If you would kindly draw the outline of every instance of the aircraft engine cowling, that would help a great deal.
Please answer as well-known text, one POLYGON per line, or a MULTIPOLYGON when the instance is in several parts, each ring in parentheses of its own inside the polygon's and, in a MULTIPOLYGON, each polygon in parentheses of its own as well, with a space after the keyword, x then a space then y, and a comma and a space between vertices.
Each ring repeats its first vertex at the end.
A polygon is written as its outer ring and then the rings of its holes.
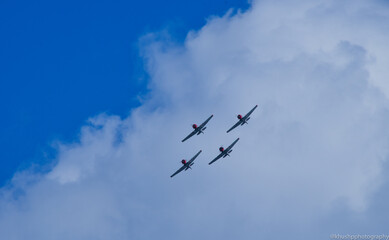
POLYGON ((194 124, 192 125, 193 129, 196 129, 198 127, 196 126, 198 125, 194 124))
POLYGON ((224 150, 223 146, 222 148, 221 146, 219 149, 220 152, 223 152, 224 150))
POLYGON ((237 117, 239 120, 242 119, 242 115, 239 114, 237 117))
POLYGON ((185 165, 186 164, 186 160, 184 159, 180 162, 185 165))

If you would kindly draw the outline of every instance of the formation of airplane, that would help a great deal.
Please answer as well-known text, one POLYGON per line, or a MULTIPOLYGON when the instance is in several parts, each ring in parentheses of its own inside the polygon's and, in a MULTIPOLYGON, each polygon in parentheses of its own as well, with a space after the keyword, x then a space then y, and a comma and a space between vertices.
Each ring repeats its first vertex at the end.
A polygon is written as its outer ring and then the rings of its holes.
POLYGON ((235 128, 240 125, 249 124, 246 122, 250 119, 249 115, 250 116, 252 112, 256 109, 258 105, 257 105, 252 109, 243 117, 241 116, 243 115, 238 114, 237 117, 239 119, 237 123, 232 126, 228 131, 227 129, 227 133, 228 133, 235 128))
POLYGON ((196 134, 199 135, 201 133, 205 133, 203 132, 206 128, 205 126, 208 122, 213 116, 212 114, 208 119, 207 119, 199 126, 198 126, 195 124, 192 125, 192 127, 194 130, 186 137, 181 141, 183 142, 185 141, 194 135, 196 134))
MULTIPOLYGON (((194 130, 186 137, 181 141, 183 142, 195 135, 200 135, 200 133, 204 133, 205 128, 206 130, 206 125, 210 120, 213 116, 212 114, 211 116, 206 119, 202 124, 198 126, 194 123, 192 126, 194 130)), ((231 155, 229 155, 232 151, 233 146, 238 142, 240 138, 237 138, 234 142, 225 149, 222 147, 219 148, 220 154, 213 159, 209 164, 210 165, 221 158, 224 158, 231 155)), ((185 171, 189 169, 191 169, 191 167, 194 163, 194 161, 199 155, 202 151, 201 149, 199 152, 188 161, 187 162, 184 158, 181 162, 183 165, 173 174, 170 176, 172 177, 184 170, 185 171)), ((237 116, 239 120, 236 124, 231 127, 227 132, 228 133, 235 128, 240 125, 248 124, 247 123, 247 122, 250 118, 250 116, 254 110, 258 107, 258 105, 254 105, 256 106, 250 110, 245 116, 240 115, 240 114, 237 116)))

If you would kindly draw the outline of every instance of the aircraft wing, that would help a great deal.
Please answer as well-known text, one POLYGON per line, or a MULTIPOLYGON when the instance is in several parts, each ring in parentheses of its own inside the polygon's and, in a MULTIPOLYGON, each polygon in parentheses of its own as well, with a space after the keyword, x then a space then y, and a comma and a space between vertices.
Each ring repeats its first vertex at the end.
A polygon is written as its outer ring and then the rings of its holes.
POLYGON ((214 162, 221 158, 225 153, 225 151, 222 152, 215 158, 210 162, 209 161, 209 165, 210 165, 214 162))
POLYGON ((227 132, 228 133, 235 128, 241 124, 241 120, 239 120, 236 124, 231 127, 227 132))
POLYGON ((257 105, 245 115, 244 118, 245 119, 250 116, 253 111, 259 106, 257 105))
POLYGON ((239 138, 238 138, 226 149, 225 150, 227 153, 230 149, 231 150, 232 147, 238 142, 239 138))
POLYGON ((187 165, 184 165, 179 169, 172 175, 169 177, 174 177, 175 175, 179 173, 187 167, 187 165))
POLYGON ((183 143, 185 141, 197 133, 199 128, 196 128, 196 129, 192 131, 189 135, 182 140, 183 143))
POLYGON ((187 164, 191 164, 198 156, 202 151, 201 149, 194 157, 191 157, 193 158, 189 160, 187 164))
POLYGON ((211 116, 202 123, 198 128, 202 129, 208 122, 213 116, 212 114, 211 116))

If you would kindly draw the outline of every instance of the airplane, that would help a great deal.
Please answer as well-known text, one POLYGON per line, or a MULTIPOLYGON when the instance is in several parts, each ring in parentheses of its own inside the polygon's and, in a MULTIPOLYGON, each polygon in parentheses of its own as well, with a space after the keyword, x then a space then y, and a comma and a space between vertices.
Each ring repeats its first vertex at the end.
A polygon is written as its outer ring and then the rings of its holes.
POLYGON ((194 161, 197 157, 202 151, 201 149, 197 154, 188 161, 187 161, 184 159, 180 162, 184 165, 180 168, 172 175, 169 177, 172 177, 179 173, 183 170, 185 170, 185 171, 189 169, 193 169, 191 167, 194 163, 194 161))
POLYGON ((230 146, 225 149, 222 147, 219 148, 220 153, 221 152, 216 158, 212 160, 209 164, 210 165, 214 162, 221 158, 221 157, 225 158, 225 157, 230 155, 228 154, 232 152, 232 147, 238 142, 239 138, 237 138, 230 146))
POLYGON ((246 122, 250 119, 249 115, 250 116, 252 112, 256 109, 258 105, 256 105, 253 109, 248 112, 243 118, 242 115, 239 114, 237 117, 239 120, 236 124, 231 127, 227 132, 228 133, 235 128, 240 125, 249 124, 246 122))
POLYGON ((205 126, 208 122, 213 116, 212 114, 208 119, 203 122, 200 126, 198 126, 195 124, 192 125, 193 129, 194 129, 187 137, 182 140, 183 143, 185 141, 194 135, 196 134, 199 135, 201 133, 205 133, 203 132, 206 128, 205 126))

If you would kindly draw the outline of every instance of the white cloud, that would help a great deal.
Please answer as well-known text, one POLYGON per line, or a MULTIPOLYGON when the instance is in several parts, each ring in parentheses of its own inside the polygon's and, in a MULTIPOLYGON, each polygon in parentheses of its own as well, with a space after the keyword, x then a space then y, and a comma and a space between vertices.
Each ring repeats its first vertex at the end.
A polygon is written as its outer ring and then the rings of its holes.
POLYGON ((283 2, 257 1, 248 12, 211 18, 201 30, 191 32, 183 45, 177 46, 165 41, 153 41, 153 34, 148 35, 144 53, 150 78, 148 99, 126 119, 104 115, 95 117, 82 129, 79 143, 60 146, 56 166, 47 174, 20 173, 16 175, 12 185, 3 189, 0 202, 0 234, 8 239, 197 239, 202 238, 255 239, 277 235, 297 239, 307 235, 327 239, 332 229, 319 223, 328 221, 339 206, 355 214, 363 215, 369 210, 370 202, 384 181, 383 164, 387 159, 389 138, 386 133, 389 123, 386 75, 388 32, 382 19, 388 19, 388 7, 375 2, 353 1, 287 1, 283 2), (205 134, 181 143, 193 122, 200 123, 211 114, 215 114, 205 134), (229 133, 224 132, 236 121, 235 114, 247 111, 256 104, 260 105, 248 124, 229 133), (172 179, 168 178, 180 165, 179 160, 193 156, 199 149, 203 150, 191 172, 181 173, 172 179), (221 160, 210 166, 206 164, 218 153, 217 147, 231 143, 237 137, 241 138, 229 158, 221 160))

